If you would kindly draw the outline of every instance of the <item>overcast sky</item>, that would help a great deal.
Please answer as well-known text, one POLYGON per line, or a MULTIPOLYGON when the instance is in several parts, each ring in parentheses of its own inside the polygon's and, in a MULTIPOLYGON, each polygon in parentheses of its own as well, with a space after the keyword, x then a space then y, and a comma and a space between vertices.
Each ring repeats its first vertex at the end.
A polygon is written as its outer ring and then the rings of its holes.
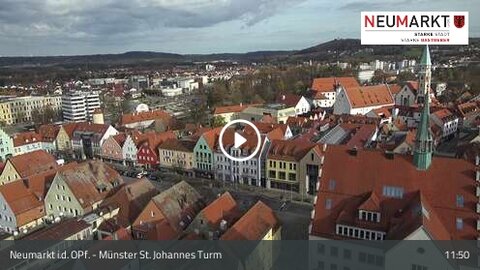
POLYGON ((360 11, 391 10, 431 10, 470 11, 470 37, 480 37, 480 6, 477 0, 300 0, 0 0, 0 56, 61 55, 69 55, 103 53, 120 53, 133 50, 190 53, 244 52, 262 50, 279 50, 302 49, 337 37, 344 38, 359 38, 360 11))

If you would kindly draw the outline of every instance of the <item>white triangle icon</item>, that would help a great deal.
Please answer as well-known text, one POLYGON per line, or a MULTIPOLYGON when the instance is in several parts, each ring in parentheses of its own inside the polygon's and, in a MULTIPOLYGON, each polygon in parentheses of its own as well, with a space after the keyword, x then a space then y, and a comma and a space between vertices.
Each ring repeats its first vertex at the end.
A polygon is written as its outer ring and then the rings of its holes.
POLYGON ((234 138, 234 146, 235 148, 239 148, 242 145, 247 141, 245 138, 236 132, 235 131, 234 138))

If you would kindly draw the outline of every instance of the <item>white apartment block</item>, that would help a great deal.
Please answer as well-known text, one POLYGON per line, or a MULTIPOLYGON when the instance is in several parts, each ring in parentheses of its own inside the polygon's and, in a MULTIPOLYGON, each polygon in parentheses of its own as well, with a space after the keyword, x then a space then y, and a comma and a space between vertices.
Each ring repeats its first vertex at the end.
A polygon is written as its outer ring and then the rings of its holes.
POLYGON ((99 92, 82 92, 78 91, 68 93, 62 96, 62 103, 63 115, 64 121, 73 122, 80 122, 84 121, 91 120, 93 115, 94 110, 100 108, 101 102, 100 104, 99 92))

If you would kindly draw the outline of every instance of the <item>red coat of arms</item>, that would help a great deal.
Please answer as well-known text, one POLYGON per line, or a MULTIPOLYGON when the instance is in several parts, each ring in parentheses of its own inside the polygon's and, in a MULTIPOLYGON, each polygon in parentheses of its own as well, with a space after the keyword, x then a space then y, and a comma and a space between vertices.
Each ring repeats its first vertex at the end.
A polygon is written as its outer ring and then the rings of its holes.
POLYGON ((455 15, 454 18, 454 25, 458 28, 462 28, 464 26, 465 22, 465 16, 461 15, 455 15))

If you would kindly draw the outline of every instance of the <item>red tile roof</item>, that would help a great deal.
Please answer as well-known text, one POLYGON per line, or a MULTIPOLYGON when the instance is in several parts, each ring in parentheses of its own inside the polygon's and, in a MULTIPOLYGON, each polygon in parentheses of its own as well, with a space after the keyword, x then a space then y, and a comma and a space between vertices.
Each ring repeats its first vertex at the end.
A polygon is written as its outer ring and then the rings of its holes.
POLYGON ((291 94, 281 94, 277 96, 276 102, 280 104, 284 104, 290 107, 293 107, 297 105, 300 100, 301 100, 302 96, 291 94))
POLYGON ((371 86, 353 87, 345 88, 346 94, 353 108, 369 107, 374 106, 394 105, 394 101, 391 93, 387 85, 374 85, 376 86, 371 86))
POLYGON ((160 132, 162 133, 154 132, 149 132, 145 133, 139 137, 144 137, 140 140, 142 140, 141 144, 148 147, 154 151, 155 152, 157 152, 158 146, 166 140, 171 139, 176 139, 177 137, 173 131, 168 131, 164 132, 160 132))
POLYGON ((102 135, 107 131, 110 126, 111 125, 105 124, 96 124, 88 122, 79 122, 81 123, 77 123, 74 130, 74 134, 76 132, 89 132, 96 133, 102 135))
POLYGON ((62 125, 62 127, 69 137, 71 139, 73 136, 73 134, 77 125, 77 123, 73 122, 69 123, 67 123, 62 125))
POLYGON ((355 88, 360 86, 354 77, 329 77, 325 78, 318 78, 314 79, 311 89, 316 91, 319 92, 331 92, 335 91, 335 86, 339 84, 345 88, 355 88))
POLYGON ((126 140, 127 136, 128 135, 124 133, 120 133, 118 134, 113 136, 113 139, 117 142, 120 147, 124 147, 123 146, 126 140))
POLYGON ((434 115, 440 120, 445 123, 453 120, 456 118, 457 118, 450 110, 445 108, 446 109, 441 109, 437 111, 436 111, 432 114, 434 115))
POLYGON ((123 183, 123 180, 120 176, 117 171, 108 166, 104 163, 99 161, 87 161, 89 162, 82 163, 72 168, 66 169, 58 172, 57 175, 60 175, 81 205, 84 209, 91 210, 94 203, 96 203, 106 198, 113 189, 114 188, 113 184, 115 183, 119 185, 123 183), (102 190, 98 189, 102 186, 102 190))
POLYGON ((42 136, 39 134, 33 131, 28 131, 30 132, 24 132, 15 134, 13 137, 13 141, 14 147, 18 147, 29 144, 34 143, 38 143, 42 141, 42 136))
POLYGON ((175 138, 176 139, 168 139, 159 145, 159 149, 166 150, 170 150, 182 152, 193 152, 194 146, 195 148, 196 141, 188 140, 179 140, 175 138))
POLYGON ((125 184, 114 194, 107 198, 102 202, 101 207, 106 207, 110 206, 119 208, 119 212, 117 216, 112 219, 114 219, 114 223, 122 227, 128 227, 132 225, 135 220, 149 202, 158 192, 151 182, 146 179, 139 179, 127 184, 125 184))
POLYGON ((15 215, 18 227, 22 226, 40 218, 44 216, 45 214, 43 201, 35 195, 33 191, 27 188, 22 180, 19 180, 0 186, 0 192, 7 203, 15 215))
POLYGON ((401 91, 402 87, 400 85, 396 84, 390 84, 388 85, 392 94, 395 95, 401 91))
POLYGON ((7 162, 11 163, 21 178, 44 172, 58 167, 56 160, 52 155, 43 150, 37 150, 32 152, 31 152, 9 158, 7 162))
POLYGON ((231 227, 221 236, 221 240, 260 240, 272 229, 275 234, 279 228, 280 230, 280 223, 273 210, 261 201, 259 201, 251 208, 231 227))
POLYGON ((466 103, 465 103, 457 105, 457 108, 459 112, 462 117, 466 117, 467 116, 475 113, 476 111, 478 114, 479 110, 479 107, 477 103, 475 102, 468 102, 466 103))
POLYGON ((135 123, 152 120, 162 120, 166 122, 168 124, 170 124, 172 120, 172 116, 168 113, 166 111, 160 110, 153 110, 151 111, 143 112, 127 114, 122 115, 120 122, 121 127, 122 126, 126 126, 124 125, 135 123))
POLYGON ((302 159, 312 148, 317 147, 317 150, 321 152, 320 145, 315 143, 310 142, 303 140, 273 140, 269 149, 267 156, 268 159, 272 159, 290 161, 298 161, 302 159))
POLYGON ((344 123, 339 125, 345 130, 350 130, 349 134, 346 139, 345 144, 351 148, 356 147, 363 148, 368 141, 372 139, 377 130, 377 126, 370 124, 361 125, 357 124, 350 124, 344 123))
POLYGON ((213 150, 217 144, 222 127, 217 127, 219 128, 216 128, 209 130, 202 134, 202 136, 210 148, 211 149, 213 150))
POLYGON ((479 233, 476 229, 476 222, 480 217, 475 211, 478 200, 475 194, 475 166, 465 160, 434 157, 430 168, 426 171, 418 171, 412 163, 412 157, 408 155, 395 155, 393 159, 388 158, 382 151, 358 150, 356 155, 351 154, 348 147, 329 145, 326 150, 320 185, 315 206, 315 213, 312 223, 312 235, 336 239, 343 238, 335 234, 335 227, 337 223, 369 229, 377 229, 386 232, 386 239, 402 239, 422 225, 426 227, 427 231, 437 240, 459 239, 477 239, 479 233), (381 223, 375 223, 358 220, 358 210, 361 205, 367 204, 372 192, 378 194, 381 213, 381 223), (403 196, 399 198, 394 198, 384 195, 385 187, 397 187, 403 189, 403 196), (463 229, 456 229, 456 218, 463 218, 463 229), (457 206, 456 201, 457 196, 462 196, 464 201, 464 207, 457 206), (331 206, 330 210, 325 206, 328 199, 331 206), (331 181, 336 181, 332 189, 331 181), (405 230, 406 223, 411 227, 405 230))
POLYGON ((57 172, 72 168, 78 165, 75 161, 67 164, 60 167, 57 167, 53 169, 29 176, 25 180, 27 184, 29 189, 30 189, 40 198, 44 198, 57 172))
POLYGON ((192 187, 184 181, 183 181, 174 185, 174 186, 152 198, 153 202, 162 213, 165 218, 164 220, 172 227, 174 231, 179 232, 183 231, 200 211, 204 207, 204 203, 200 194, 192 187))
POLYGON ((53 240, 57 241, 66 239, 84 230, 88 229, 91 225, 85 221, 80 219, 81 220, 73 219, 68 219, 55 224, 48 227, 32 233, 21 239, 24 240, 53 240))
POLYGON ((236 113, 241 112, 245 109, 250 106, 258 105, 260 104, 237 104, 239 105, 235 105, 223 106, 215 107, 213 114, 236 113))
POLYGON ((52 124, 46 124, 48 125, 43 125, 39 127, 38 133, 42 136, 42 141, 49 142, 54 142, 57 136, 60 129, 60 126, 52 124))
POLYGON ((208 205, 198 214, 204 218, 204 220, 213 228, 218 229, 222 220, 226 220, 228 224, 233 224, 241 215, 241 214, 236 202, 229 192, 226 192, 223 194, 208 205))

